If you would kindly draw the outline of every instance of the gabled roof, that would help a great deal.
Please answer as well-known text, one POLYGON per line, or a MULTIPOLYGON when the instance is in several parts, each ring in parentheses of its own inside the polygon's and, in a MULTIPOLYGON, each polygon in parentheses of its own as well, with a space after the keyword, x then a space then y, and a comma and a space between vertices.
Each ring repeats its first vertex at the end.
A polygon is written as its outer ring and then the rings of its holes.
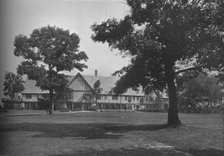
POLYGON ((24 87, 25 89, 20 93, 24 93, 37 94, 47 94, 50 92, 47 90, 42 90, 34 84, 36 84, 36 81, 34 80, 27 80, 29 79, 25 80, 24 87))
MULTIPOLYGON (((98 80, 100 80, 100 88, 102 88, 102 90, 101 94, 108 94, 115 85, 115 84, 118 79, 119 78, 113 77, 97 76, 87 75, 83 75, 79 73, 78 72, 75 76, 67 75, 68 82, 69 80, 68 86, 79 76, 83 78, 84 82, 86 82, 88 86, 90 86, 93 90, 94 83, 98 80)), ((26 79, 24 85, 25 90, 21 93, 41 94, 45 94, 50 92, 47 90, 42 90, 34 84, 36 84, 36 81, 34 80, 30 80, 26 79)), ((131 89, 128 89, 127 92, 126 92, 121 95, 139 96, 144 96, 144 92, 143 94, 141 87, 138 92, 135 91, 131 89)))
POLYGON ((98 80, 100 81, 100 88, 102 88, 102 94, 107 94, 109 93, 116 82, 118 80, 114 77, 110 77, 96 76, 87 75, 83 75, 83 77, 92 88, 93 88, 95 82, 98 80))
MULTIPOLYGON (((100 82, 100 88, 102 88, 102 90, 101 94, 109 94, 111 90, 115 85, 118 79, 118 78, 111 76, 112 77, 99 76, 85 75, 81 75, 79 72, 77 75, 79 74, 85 79, 89 86, 93 89, 94 84, 98 79, 100 82)), ((127 95, 140 96, 144 96, 144 94, 141 89, 137 92, 131 89, 128 89, 127 92, 126 92, 121 95, 127 95)))
MULTIPOLYGON (((36 86, 36 81, 34 80, 29 80, 27 76, 24 76, 24 82, 26 82, 22 85, 24 85, 24 90, 20 93, 24 93, 29 94, 27 93, 34 94, 47 94, 50 92, 47 90, 43 90, 36 86)), ((67 78, 69 82, 73 80, 75 76, 67 75, 66 74, 66 78, 67 78)))

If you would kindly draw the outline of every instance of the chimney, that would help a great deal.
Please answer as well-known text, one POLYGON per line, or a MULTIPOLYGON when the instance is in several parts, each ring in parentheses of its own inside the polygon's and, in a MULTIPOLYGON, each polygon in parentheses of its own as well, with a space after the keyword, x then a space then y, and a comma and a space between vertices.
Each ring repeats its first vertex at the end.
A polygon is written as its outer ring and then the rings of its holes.
POLYGON ((97 70, 95 70, 95 76, 98 76, 97 70))

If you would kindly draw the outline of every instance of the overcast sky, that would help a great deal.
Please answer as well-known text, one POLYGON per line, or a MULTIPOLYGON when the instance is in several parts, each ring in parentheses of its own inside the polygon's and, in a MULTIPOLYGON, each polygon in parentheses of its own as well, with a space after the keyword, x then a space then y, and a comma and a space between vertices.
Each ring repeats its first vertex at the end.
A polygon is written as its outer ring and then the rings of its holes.
MULTIPOLYGON (((128 58, 125 59, 120 56, 117 51, 111 51, 107 44, 97 43, 93 42, 90 37, 92 33, 90 26, 95 23, 100 23, 110 18, 115 18, 120 19, 129 13, 129 9, 124 0, 0 0, 1 3, 0 8, 0 30, 1 36, 0 49, 1 65, 0 69, 1 77, 1 85, 3 82, 5 71, 16 72, 17 67, 21 60, 20 58, 14 56, 13 53, 14 48, 13 43, 16 35, 23 34, 29 36, 34 29, 49 25, 67 29, 72 33, 78 34, 80 38, 80 49, 85 51, 89 58, 87 63, 88 67, 82 74, 93 75, 96 68, 98 71, 98 75, 109 76, 115 71, 128 64, 128 58)), ((73 74, 77 73, 77 70, 75 70, 68 74, 73 74)), ((2 90, 2 84, 1 86, 1 92, 2 90)))

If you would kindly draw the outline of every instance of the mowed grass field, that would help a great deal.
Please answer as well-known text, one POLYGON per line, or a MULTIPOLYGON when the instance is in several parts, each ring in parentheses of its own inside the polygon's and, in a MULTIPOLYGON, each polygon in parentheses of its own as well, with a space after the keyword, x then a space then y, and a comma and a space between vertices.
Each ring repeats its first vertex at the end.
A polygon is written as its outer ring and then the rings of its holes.
POLYGON ((179 114, 180 118, 184 125, 178 128, 167 128, 165 124, 167 120, 167 113, 130 112, 79 112, 77 113, 58 113, 53 115, 41 114, 33 114, 21 116, 1 116, 0 151, 0 155, 10 155, 33 156, 37 155, 60 156, 71 156, 75 155, 88 156, 114 156, 119 155, 126 156, 134 156, 149 155, 155 156, 159 155, 166 156, 177 156, 181 155, 188 156, 224 156, 224 129, 223 114, 179 114))

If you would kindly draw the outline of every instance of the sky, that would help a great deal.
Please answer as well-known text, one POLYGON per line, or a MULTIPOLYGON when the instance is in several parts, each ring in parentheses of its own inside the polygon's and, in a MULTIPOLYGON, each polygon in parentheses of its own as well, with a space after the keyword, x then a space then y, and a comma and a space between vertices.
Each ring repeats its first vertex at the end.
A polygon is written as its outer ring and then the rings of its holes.
MULTIPOLYGON (((0 74, 0 84, 1 82, 0 96, 2 96, 2 92, 5 72, 7 71, 16 73, 16 69, 22 60, 22 59, 14 56, 14 40, 16 35, 22 34, 28 36, 32 33, 33 30, 47 25, 54 26, 68 30, 72 33, 76 33, 80 38, 80 50, 84 50, 89 58, 86 64, 89 67, 81 74, 89 75, 93 75, 95 70, 98 70, 98 75, 105 76, 109 76, 117 70, 128 64, 129 60, 128 58, 122 58, 117 50, 112 51, 106 43, 97 43, 91 40, 91 34, 93 33, 90 27, 95 23, 99 24, 109 18, 114 18, 121 19, 129 13, 129 9, 124 0, 0 0, 0 40, 0 74)), ((74 75, 79 71, 74 70, 66 74, 74 75)))

